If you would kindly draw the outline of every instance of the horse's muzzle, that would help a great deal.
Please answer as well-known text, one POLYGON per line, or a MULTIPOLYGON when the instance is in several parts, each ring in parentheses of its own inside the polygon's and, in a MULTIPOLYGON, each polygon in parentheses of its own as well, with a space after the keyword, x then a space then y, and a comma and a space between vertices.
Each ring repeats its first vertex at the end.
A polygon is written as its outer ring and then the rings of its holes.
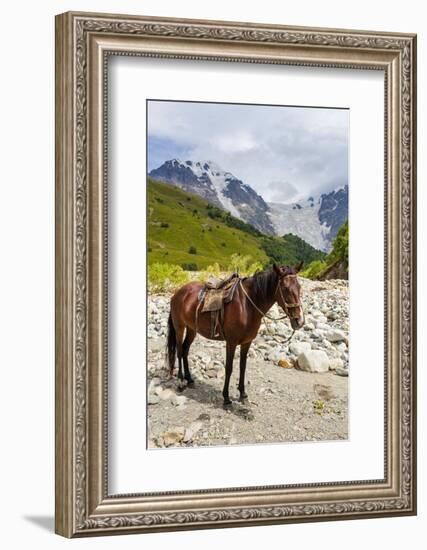
POLYGON ((293 318, 290 319, 291 325, 293 330, 297 330, 301 328, 304 324, 305 320, 303 314, 301 317, 293 318))

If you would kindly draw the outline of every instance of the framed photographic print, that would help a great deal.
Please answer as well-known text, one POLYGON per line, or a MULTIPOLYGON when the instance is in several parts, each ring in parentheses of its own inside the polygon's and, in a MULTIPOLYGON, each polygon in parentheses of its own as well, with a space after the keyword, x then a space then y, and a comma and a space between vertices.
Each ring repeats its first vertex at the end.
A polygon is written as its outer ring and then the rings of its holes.
POLYGON ((415 320, 416 36, 409 34, 307 28, 70 12, 56 17, 56 532, 67 537, 405 515, 416 514, 416 343, 415 320))

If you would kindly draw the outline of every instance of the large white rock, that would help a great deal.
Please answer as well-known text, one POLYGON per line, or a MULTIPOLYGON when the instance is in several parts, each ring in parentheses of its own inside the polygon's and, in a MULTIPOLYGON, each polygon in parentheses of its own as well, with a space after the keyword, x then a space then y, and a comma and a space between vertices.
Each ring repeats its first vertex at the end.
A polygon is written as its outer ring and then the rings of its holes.
POLYGON ((311 350, 303 352, 299 355, 297 360, 299 368, 304 371, 321 373, 328 372, 330 363, 327 355, 324 351, 320 350, 311 350))
POLYGON ((304 352, 312 350, 311 349, 311 344, 308 342, 294 342, 290 344, 289 348, 290 352, 297 356, 304 352))

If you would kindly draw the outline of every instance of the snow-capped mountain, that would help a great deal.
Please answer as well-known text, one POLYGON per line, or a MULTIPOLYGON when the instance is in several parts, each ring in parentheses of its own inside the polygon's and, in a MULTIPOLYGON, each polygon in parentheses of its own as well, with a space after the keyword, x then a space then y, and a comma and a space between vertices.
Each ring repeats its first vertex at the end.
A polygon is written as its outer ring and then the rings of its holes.
POLYGON ((332 242, 341 226, 348 218, 348 185, 343 186, 345 187, 323 194, 319 198, 310 197, 306 200, 290 204, 268 203, 270 210, 270 217, 275 228, 276 233, 280 235, 291 233, 298 235, 314 247, 328 253, 332 247, 332 242))
POLYGON ((188 160, 183 162, 177 159, 173 159, 165 162, 158 168, 150 171, 149 175, 154 178, 177 186, 188 192, 199 195, 211 203, 230 212, 234 216, 246 222, 251 224, 264 234, 274 235, 275 231, 269 215, 269 207, 262 197, 255 192, 250 186, 244 183, 229 172, 225 171, 215 163, 211 161, 201 161, 195 162, 188 160))
POLYGON ((348 186, 323 194, 319 197, 310 197, 306 200, 290 204, 268 203, 249 186, 211 161, 197 161, 172 159, 165 162, 158 168, 150 171, 149 175, 158 180, 175 185, 188 192, 201 196, 212 204, 230 212, 234 216, 252 225, 264 234, 281 236, 291 233, 298 236, 317 249, 327 252, 331 250, 332 242, 340 227, 348 218, 348 186))

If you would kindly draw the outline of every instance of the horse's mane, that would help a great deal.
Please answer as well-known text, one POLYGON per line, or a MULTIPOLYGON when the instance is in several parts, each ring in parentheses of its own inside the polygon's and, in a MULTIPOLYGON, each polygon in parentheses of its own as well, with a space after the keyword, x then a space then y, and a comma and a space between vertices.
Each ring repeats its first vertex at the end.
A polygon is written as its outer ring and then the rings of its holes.
POLYGON ((270 298, 272 293, 277 285, 278 276, 276 272, 267 270, 268 271, 261 271, 257 272, 251 277, 253 280, 253 298, 261 301, 265 301, 266 299, 270 298))

